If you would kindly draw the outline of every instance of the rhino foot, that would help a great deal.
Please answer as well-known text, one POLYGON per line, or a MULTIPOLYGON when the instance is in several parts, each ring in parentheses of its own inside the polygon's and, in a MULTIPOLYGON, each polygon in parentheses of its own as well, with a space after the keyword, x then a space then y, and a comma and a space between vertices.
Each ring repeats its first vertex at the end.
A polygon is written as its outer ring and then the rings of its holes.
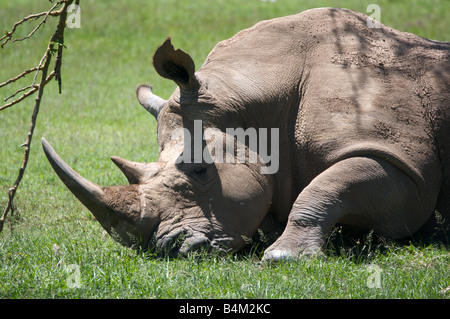
POLYGON ((270 262, 268 263, 277 262, 282 262, 286 261, 287 262, 296 261, 300 259, 324 256, 324 255, 320 248, 297 249, 293 249, 277 247, 271 248, 269 247, 264 253, 263 257, 262 262, 270 262))
POLYGON ((285 250, 281 250, 277 249, 278 250, 274 250, 267 252, 265 252, 263 257, 262 262, 267 262, 272 263, 270 262, 290 261, 294 261, 298 259, 300 257, 296 254, 292 254, 292 253, 285 250))

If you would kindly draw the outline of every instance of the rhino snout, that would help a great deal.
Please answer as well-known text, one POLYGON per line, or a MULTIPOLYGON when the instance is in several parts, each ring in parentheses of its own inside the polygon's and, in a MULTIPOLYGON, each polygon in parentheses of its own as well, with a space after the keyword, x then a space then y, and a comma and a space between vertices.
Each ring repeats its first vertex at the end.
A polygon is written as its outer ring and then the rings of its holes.
POLYGON ((211 240, 207 236, 202 234, 198 234, 192 235, 187 230, 183 229, 179 229, 172 232, 164 236, 158 240, 156 237, 156 230, 153 236, 153 242, 150 243, 148 249, 153 252, 160 256, 176 258, 174 257, 182 256, 186 257, 189 253, 202 251, 206 252, 211 251, 211 240))

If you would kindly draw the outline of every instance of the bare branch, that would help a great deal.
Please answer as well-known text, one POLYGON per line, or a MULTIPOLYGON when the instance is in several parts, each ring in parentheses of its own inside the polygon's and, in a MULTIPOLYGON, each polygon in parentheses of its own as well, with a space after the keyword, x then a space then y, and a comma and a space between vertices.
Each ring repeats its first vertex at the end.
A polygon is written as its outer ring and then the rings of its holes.
POLYGON ((64 1, 59 1, 58 3, 54 3, 56 4, 47 12, 46 12, 42 21, 26 36, 21 38, 15 39, 14 38, 13 42, 20 41, 22 41, 31 37, 46 21, 49 15, 51 14, 55 16, 59 15, 60 13, 59 11, 53 12, 52 11, 52 10, 63 2, 64 1))
POLYGON ((27 70, 23 72, 15 77, 12 78, 0 84, 0 88, 9 84, 16 81, 17 80, 34 71, 37 71, 41 69, 41 68, 39 65, 38 67, 34 67, 27 70))
POLYGON ((38 74, 40 69, 42 69, 42 65, 43 65, 45 59, 46 59, 48 52, 48 48, 47 50, 41 59, 38 65, 36 73, 34 77, 34 79, 32 83, 32 85, 35 85, 38 74))
POLYGON ((6 101, 12 98, 18 94, 19 93, 28 89, 30 89, 29 91, 25 93, 19 98, 7 104, 3 105, 0 109, 1 110, 5 109, 13 105, 18 103, 28 96, 34 93, 38 88, 38 86, 33 84, 18 90, 10 96, 4 99, 4 101, 6 101))
POLYGON ((23 145, 25 148, 23 161, 21 166, 15 183, 8 191, 8 200, 5 208, 0 218, 0 234, 3 228, 4 222, 9 212, 13 213, 14 209, 13 204, 13 200, 20 183, 23 177, 29 158, 31 147, 31 143, 45 87, 54 77, 58 80, 59 89, 61 92, 61 75, 62 57, 64 37, 64 30, 66 25, 67 11, 67 7, 73 3, 73 0, 59 0, 48 12, 28 16, 15 24, 10 32, 1 38, 0 41, 5 40, 1 45, 2 48, 11 38, 17 27, 21 24, 26 21, 44 16, 44 18, 32 32, 22 40, 32 36, 46 20, 49 15, 55 16, 59 16, 59 21, 56 30, 50 40, 46 50, 37 67, 29 69, 1 84, 0 87, 5 86, 23 77, 27 74, 36 71, 36 75, 32 84, 17 91, 7 99, 10 99, 19 93, 30 89, 17 99, 0 107, 0 111, 18 103, 37 91, 31 122, 26 141, 23 145), (58 45, 56 52, 56 59, 54 69, 48 74, 53 52, 55 52, 54 45, 58 45), (62 3, 64 4, 62 9, 58 11, 53 11, 56 6, 62 3), (37 74, 42 71, 40 82, 36 86, 37 74))
MULTIPOLYGON (((0 46, 2 48, 11 40, 12 36, 18 27, 26 21, 35 20, 41 17, 41 16, 45 16, 44 20, 26 37, 23 38, 19 40, 16 40, 18 41, 25 40, 23 39, 28 38, 33 35, 44 21, 44 24, 46 20, 49 15, 52 16, 60 16, 62 12, 60 12, 64 9, 62 9, 58 11, 53 11, 56 7, 65 2, 65 0, 61 0, 56 3, 53 6, 49 11, 39 13, 30 15, 15 23, 12 28, 11 31, 5 33, 5 35, 0 38, 0 41, 4 40, 4 41, 0 46)), ((17 41, 15 40, 12 42, 17 41)))
MULTIPOLYGON (((20 102, 37 91, 39 87, 36 84, 36 82, 39 71, 43 69, 43 65, 46 60, 54 49, 55 39, 58 39, 60 36, 58 30, 57 30, 51 39, 47 49, 40 61, 38 66, 30 69, 23 72, 19 75, 1 84, 0 83, 0 87, 7 85, 23 77, 27 74, 36 71, 32 84, 28 86, 22 88, 13 93, 12 95, 3 100, 6 101, 17 95, 17 94, 26 90, 31 89, 25 93, 17 99, 0 107, 0 111, 10 107, 20 102), (59 36, 55 37, 56 33, 59 36)), ((45 22, 47 18, 50 14, 55 14, 62 15, 66 7, 65 5, 61 10, 57 11, 53 11, 57 6, 64 2, 64 0, 60 0, 59 2, 55 3, 49 11, 37 14, 31 15, 21 20, 22 21, 26 21, 32 18, 38 18, 43 15, 45 15, 44 19, 38 25, 29 35, 20 39, 16 39, 12 42, 23 40, 33 35, 42 23, 46 23, 45 22)), ((58 46, 58 50, 57 58, 62 54, 58 46)), ((57 72, 52 72, 52 77, 58 74, 57 72)), ((60 63, 55 63, 55 71, 56 69, 60 63)), ((13 31, 18 24, 16 23, 13 28, 13 31)), ((61 85, 59 82, 60 92, 61 90, 61 85)), ((58 28, 60 28, 59 24, 58 28)))
POLYGON ((24 87, 18 90, 10 96, 6 98, 4 98, 4 100, 5 102, 14 97, 19 93, 34 87, 36 85, 31 84, 31 85, 24 87))
MULTIPOLYGON (((0 107, 0 111, 1 111, 14 105, 17 104, 29 96, 35 93, 39 88, 41 84, 38 85, 32 84, 15 92, 13 95, 5 99, 6 100, 11 98, 21 92, 31 87, 31 89, 15 100, 0 107)), ((55 76, 56 72, 52 71, 44 82, 44 86, 55 76)))

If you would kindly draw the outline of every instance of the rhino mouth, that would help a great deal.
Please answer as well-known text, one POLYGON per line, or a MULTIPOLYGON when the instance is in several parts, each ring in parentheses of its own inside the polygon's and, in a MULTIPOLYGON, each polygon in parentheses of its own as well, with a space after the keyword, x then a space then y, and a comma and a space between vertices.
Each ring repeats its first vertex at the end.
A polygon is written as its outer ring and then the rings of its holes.
POLYGON ((209 238, 205 236, 201 235, 193 236, 189 236, 188 231, 184 229, 179 229, 175 233, 164 236, 161 239, 157 240, 155 235, 152 243, 148 246, 150 252, 153 252, 162 257, 171 257, 186 256, 192 252, 211 252, 211 242, 209 238))
POLYGON ((183 227, 158 238, 157 233, 157 229, 154 233, 147 246, 149 252, 154 252, 156 255, 164 257, 186 257, 192 253, 202 253, 220 255, 225 255, 237 249, 233 249, 233 242, 237 241, 229 236, 217 234, 213 235, 206 235, 202 233, 195 233, 183 227))

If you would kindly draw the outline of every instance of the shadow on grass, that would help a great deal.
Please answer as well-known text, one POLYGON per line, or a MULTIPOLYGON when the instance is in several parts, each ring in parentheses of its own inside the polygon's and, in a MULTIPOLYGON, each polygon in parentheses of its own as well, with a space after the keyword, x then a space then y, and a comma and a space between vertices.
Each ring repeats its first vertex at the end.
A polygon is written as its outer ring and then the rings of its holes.
POLYGON ((399 240, 395 240, 374 234, 373 230, 367 233, 358 233, 346 230, 343 226, 336 226, 332 231, 326 243, 325 254, 331 257, 342 257, 356 264, 365 264, 370 263, 379 256, 387 254, 401 249, 407 246, 414 246, 420 249, 431 246, 440 247, 445 247, 445 249, 450 249, 450 244, 448 235, 449 229, 442 224, 437 226, 434 232, 425 235, 420 233, 411 237, 399 240))
MULTIPOLYGON (((432 233, 423 234, 423 233, 400 240, 394 240, 382 236, 376 235, 373 231, 362 233, 351 231, 340 225, 334 227, 329 236, 323 248, 325 257, 334 258, 343 258, 357 264, 369 264, 379 256, 390 253, 411 245, 420 248, 432 246, 439 247, 445 247, 445 249, 450 249, 450 241, 448 225, 437 212, 436 217, 437 222, 436 227, 432 233)), ((278 237, 282 233, 282 229, 277 232, 269 235, 259 232, 250 240, 245 248, 235 254, 238 258, 247 259, 249 258, 261 260, 265 249, 269 247, 278 237)))
MULTIPOLYGON (((369 264, 374 261, 377 257, 397 251, 407 246, 413 245, 419 249, 433 245, 437 247, 442 246, 450 250, 450 244, 448 234, 448 229, 444 227, 442 222, 442 227, 438 226, 433 234, 425 236, 420 235, 400 240, 389 239, 385 237, 377 235, 372 231, 363 233, 354 232, 341 225, 335 226, 328 237, 324 246, 323 250, 325 258, 343 258, 355 264, 369 264)), ((138 250, 138 254, 142 254, 147 258, 154 260, 177 260, 183 258, 187 258, 193 260, 205 260, 217 258, 230 258, 230 260, 243 261, 247 260, 258 262, 262 260, 265 251, 282 233, 285 225, 280 224, 276 231, 269 233, 265 233, 260 230, 251 238, 246 238, 247 245, 241 250, 234 252, 213 252, 207 249, 189 253, 189 255, 184 257, 167 255, 150 251, 146 251, 138 250)))

